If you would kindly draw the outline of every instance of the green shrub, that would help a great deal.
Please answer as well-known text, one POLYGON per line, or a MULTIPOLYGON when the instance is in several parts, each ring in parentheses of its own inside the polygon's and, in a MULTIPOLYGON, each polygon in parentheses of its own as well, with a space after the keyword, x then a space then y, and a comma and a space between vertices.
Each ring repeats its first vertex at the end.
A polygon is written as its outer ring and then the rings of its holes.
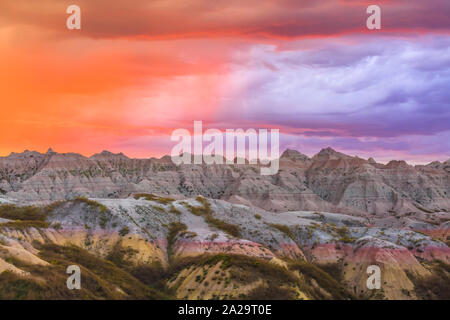
POLYGON ((120 239, 113 247, 112 249, 106 257, 106 260, 113 262, 114 264, 120 268, 125 269, 129 268, 130 265, 129 260, 131 258, 137 253, 137 250, 132 249, 131 247, 125 248, 122 245, 122 243, 120 239))
POLYGON ((53 223, 52 226, 53 229, 58 230, 62 229, 62 225, 59 223, 53 223))
POLYGON ((153 201, 166 205, 176 200, 172 198, 161 197, 151 194, 143 193, 139 193, 134 195, 134 199, 139 200, 137 199, 143 198, 148 201, 153 201))
MULTIPOLYGON (((356 239, 356 238, 350 236, 350 232, 348 228, 345 226, 343 226, 339 228, 336 228, 336 232, 339 237, 338 241, 346 243, 352 243, 357 240, 356 239)), ((384 234, 384 232, 381 233, 384 234)))
POLYGON ((292 289, 283 288, 272 283, 268 285, 263 284, 251 290, 245 297, 246 299, 251 300, 291 300, 295 299, 295 295, 292 289))
POLYGON ((105 229, 108 221, 109 220, 105 213, 102 213, 100 217, 100 219, 99 224, 102 229, 105 229))
POLYGON ((188 231, 184 231, 180 233, 180 236, 182 236, 186 238, 193 238, 198 236, 199 235, 195 232, 188 231))
POLYGON ((153 209, 161 213, 165 213, 165 209, 161 207, 157 206, 152 206, 152 210, 153 209))
POLYGON ((128 227, 126 226, 124 226, 119 232, 120 235, 123 236, 127 235, 130 231, 128 227))
POLYGON ((49 228, 50 224, 48 222, 42 221, 30 220, 32 221, 21 220, 17 220, 15 221, 11 221, 4 223, 0 224, 0 228, 7 228, 11 229, 24 230, 30 228, 38 228, 36 229, 45 228, 49 228))
POLYGON ((272 227, 282 232, 283 233, 295 242, 296 242, 295 236, 294 235, 288 226, 284 225, 276 224, 268 224, 272 227))
POLYGON ((149 264, 141 264, 131 269, 130 273, 140 281, 145 284, 166 293, 167 294, 171 294, 171 290, 168 289, 166 285, 166 281, 169 277, 168 271, 162 265, 160 261, 155 261, 149 264))
POLYGON ((197 202, 201 203, 201 206, 197 207, 189 205, 188 203, 184 203, 191 213, 198 216, 209 216, 213 214, 211 207, 209 203, 205 198, 199 196, 195 198, 197 202))
POLYGON ((0 205, 0 218, 8 219, 13 220, 39 221, 45 221, 49 212, 46 207, 42 207, 28 206, 21 207, 14 205, 7 204, 5 205, 0 205))
POLYGON ((170 206, 170 210, 169 212, 174 214, 181 215, 181 212, 177 209, 176 208, 172 203, 170 206))
POLYGON ((450 265, 437 260, 429 263, 429 267, 432 271, 432 275, 423 277, 413 275, 405 269, 407 275, 414 285, 415 291, 418 297, 422 299, 431 300, 450 300, 450 265))
POLYGON ((109 209, 104 205, 96 201, 88 199, 87 197, 79 196, 73 200, 74 202, 83 203, 87 205, 92 209, 94 210, 98 210, 102 213, 106 213, 109 212, 109 209))
MULTIPOLYGON (((305 277, 307 282, 304 284, 309 284, 309 288, 307 287, 304 288, 307 293, 311 296, 317 299, 327 299, 328 297, 323 295, 320 290, 311 285, 311 280, 313 280, 319 284, 319 286, 331 295, 331 299, 341 300, 354 299, 354 296, 346 289, 344 285, 337 281, 342 279, 340 275, 336 278, 336 274, 332 276, 320 267, 314 264, 304 261, 301 262, 295 262, 290 265, 290 269, 297 270, 305 277)), ((332 266, 328 266, 325 268, 332 268, 332 266)), ((335 272, 339 272, 337 269, 335 272)))
POLYGON ((187 230, 187 226, 183 223, 179 222, 171 222, 168 228, 167 241, 167 254, 169 258, 171 257, 172 253, 172 248, 175 243, 176 239, 180 232, 186 231, 187 230))
POLYGON ((218 219, 211 216, 205 216, 205 221, 212 226, 227 233, 228 234, 234 237, 239 237, 240 235, 240 228, 237 226, 218 219))

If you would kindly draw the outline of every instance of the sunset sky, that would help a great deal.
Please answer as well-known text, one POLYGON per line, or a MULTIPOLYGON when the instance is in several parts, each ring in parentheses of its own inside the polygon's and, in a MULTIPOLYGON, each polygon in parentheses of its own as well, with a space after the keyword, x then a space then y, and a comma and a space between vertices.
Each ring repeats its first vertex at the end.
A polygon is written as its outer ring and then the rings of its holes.
POLYGON ((450 0, 444 0, 256 0, 163 0, 141 1, 71 0, 5 0, 0 2, 0 156, 27 149, 44 152, 50 147, 59 152, 78 152, 87 156, 105 149, 140 158, 169 154, 174 142, 169 141, 172 130, 180 128, 192 129, 194 120, 203 120, 205 128, 280 128, 282 149, 293 148, 311 156, 328 145, 342 152, 367 158, 372 156, 377 160, 402 159, 415 163, 450 159, 450 0), (382 30, 369 31, 366 27, 368 4, 378 4, 382 11, 382 30), (68 30, 66 9, 71 3, 81 7, 81 30, 68 30))

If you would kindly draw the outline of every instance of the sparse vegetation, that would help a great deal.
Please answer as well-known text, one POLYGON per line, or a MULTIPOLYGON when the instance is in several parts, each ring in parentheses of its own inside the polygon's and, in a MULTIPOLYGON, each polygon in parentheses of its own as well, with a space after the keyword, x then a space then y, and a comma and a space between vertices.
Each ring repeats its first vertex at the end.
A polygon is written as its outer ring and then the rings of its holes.
POLYGON ((119 268, 112 262, 95 257, 83 249, 73 246, 59 246, 51 244, 46 244, 39 247, 41 259, 51 262, 51 266, 29 265, 15 259, 14 264, 24 270, 30 272, 42 280, 38 282, 30 278, 24 278, 9 272, 0 273, 0 299, 164 299, 169 298, 166 294, 143 283, 127 272, 119 268), (66 271, 67 266, 73 264, 80 266, 83 274, 83 284, 81 290, 67 290, 66 285, 67 276, 66 271))
POLYGON ((117 266, 122 269, 126 269, 131 265, 133 265, 128 261, 138 252, 130 247, 124 248, 122 245, 122 241, 118 241, 113 247, 109 254, 106 256, 106 260, 108 260, 112 262, 117 266))
POLYGON ((356 239, 356 238, 350 236, 350 232, 348 228, 345 226, 343 226, 339 228, 336 228, 336 232, 338 236, 338 241, 346 243, 352 243, 357 240, 356 239))
POLYGON ((167 288, 166 282, 170 275, 169 274, 167 269, 162 266, 160 261, 155 261, 148 264, 140 264, 130 270, 130 273, 140 281, 148 286, 150 286, 168 295, 172 295, 173 292, 167 288))
POLYGON ((99 212, 104 213, 109 212, 109 209, 104 205, 96 201, 88 199, 87 197, 79 196, 73 200, 74 202, 83 203, 87 205, 92 209, 94 210, 98 210, 99 212))
POLYGON ((61 224, 56 222, 57 223, 53 223, 51 226, 53 229, 58 230, 62 229, 62 225, 61 224))
POLYGON ((124 226, 119 232, 120 235, 123 236, 127 235, 130 231, 128 227, 126 226, 124 226))
POLYGON ((169 212, 177 215, 181 215, 181 212, 177 209, 176 208, 172 203, 170 206, 170 208, 169 212))
MULTIPOLYGON (((184 240, 198 236, 195 232, 191 232, 185 224, 179 221, 180 210, 176 208, 181 202, 172 203, 173 199, 159 197, 149 194, 145 198, 158 203, 130 202, 136 204, 136 213, 131 212, 110 221, 113 213, 104 205, 84 197, 65 202, 58 202, 44 207, 5 205, 0 205, 0 216, 11 221, 0 224, 0 228, 9 244, 8 237, 15 232, 5 232, 5 228, 20 230, 31 228, 52 228, 59 230, 70 223, 70 217, 65 217, 65 211, 56 209, 60 206, 68 210, 75 207, 77 213, 83 211, 80 220, 74 220, 80 227, 84 224, 91 229, 99 224, 102 228, 113 227, 122 236, 129 234, 131 229, 123 223, 134 223, 143 230, 147 227, 153 238, 142 239, 148 242, 159 238, 162 228, 167 228, 167 250, 169 266, 161 265, 159 253, 147 259, 144 254, 134 257, 137 252, 130 247, 124 247, 121 242, 117 243, 106 257, 96 257, 76 246, 34 245, 39 251, 39 256, 51 264, 48 271, 38 265, 29 265, 14 258, 4 249, 1 258, 25 271, 31 272, 34 277, 24 278, 8 272, 0 274, 0 299, 123 299, 127 298, 140 299, 164 298, 177 292, 177 286, 183 285, 183 290, 191 290, 188 298, 208 296, 212 285, 218 290, 212 298, 225 298, 220 290, 229 286, 235 288, 234 297, 245 299, 293 299, 306 296, 313 299, 385 298, 383 291, 364 296, 360 290, 353 295, 346 286, 340 265, 346 266, 347 260, 328 265, 319 265, 303 261, 291 261, 286 256, 278 255, 275 263, 259 258, 228 254, 205 254, 196 257, 180 258, 173 253, 177 239, 184 240), (65 268, 70 262, 82 266, 83 278, 83 290, 79 292, 65 292, 65 268), (168 279, 187 280, 188 285, 176 284, 167 288, 168 279), (54 211, 59 214, 52 220, 48 219, 54 211), (144 257, 145 263, 134 265, 144 257), (139 203, 146 211, 138 211, 139 203), (174 213, 162 215, 156 214, 155 210, 162 213, 174 213), (289 265, 284 268, 284 261, 289 265), (246 287, 246 291, 238 291, 246 287), (77 202, 82 205, 74 206, 77 202)), ((297 233, 302 240, 311 239, 310 243, 321 243, 320 235, 313 232, 321 230, 332 236, 327 243, 337 243, 337 248, 355 241, 352 234, 360 234, 356 227, 351 229, 340 222, 335 224, 317 221, 308 226, 256 223, 269 226, 269 232, 265 233, 250 226, 238 226, 226 221, 213 210, 221 204, 197 196, 196 202, 183 204, 192 214, 202 217, 213 229, 207 241, 217 239, 220 230, 239 238, 241 229, 252 234, 257 233, 256 242, 276 244, 278 238, 271 239, 270 232, 279 234, 276 229, 297 243, 297 233)), ((408 275, 414 284, 414 290, 401 290, 406 297, 426 299, 450 299, 450 265, 435 261, 430 263, 418 258, 421 264, 431 271, 431 276, 408 275)), ((424 238, 410 231, 404 239, 399 234, 393 241, 419 247, 424 238)), ((102 242, 92 232, 80 239, 90 249, 97 249, 102 242)), ((383 228, 377 234, 386 238, 396 234, 389 229, 383 228)), ((223 247, 230 253, 238 246, 245 251, 244 245, 232 243, 223 247)), ((253 213, 255 219, 262 220, 262 215, 253 213)), ((449 242, 449 237, 444 235, 441 240, 449 242)), ((38 230, 46 240, 44 232, 38 230)), ((26 237, 13 236, 21 240, 26 237)), ((355 265, 354 272, 361 266, 355 265)), ((176 293, 185 295, 182 290, 176 293)), ((268 244, 269 250, 275 248, 268 244)), ((208 234, 204 232, 201 238, 208 234)))
POLYGON ((203 216, 205 220, 209 225, 225 232, 230 235, 234 237, 240 237, 240 228, 237 226, 216 218, 213 216, 213 212, 209 203, 205 198, 199 196, 195 199, 203 205, 199 207, 192 206, 186 203, 185 205, 193 215, 203 216))
POLYGON ((164 205, 169 204, 174 201, 176 200, 172 198, 161 197, 151 194, 143 193, 139 193, 134 195, 134 199, 136 199, 137 200, 142 198, 148 201, 154 201, 164 205))
POLYGON ((288 226, 279 224, 268 224, 272 227, 282 232, 283 233, 295 242, 296 242, 295 236, 294 235, 291 230, 290 230, 288 226))
POLYGON ((45 221, 49 212, 46 207, 26 206, 21 207, 19 206, 7 204, 8 205, 0 205, 0 218, 12 220, 33 221, 45 221))
POLYGON ((179 222, 171 222, 168 228, 167 243, 167 254, 169 258, 172 256, 172 248, 175 243, 176 239, 180 232, 186 231, 187 230, 187 226, 183 223, 179 222))
POLYGON ((217 233, 213 233, 210 238, 212 242, 213 241, 218 237, 218 234, 217 233))
POLYGON ((294 273, 283 267, 260 258, 238 255, 220 254, 214 255, 204 254, 200 256, 187 257, 173 261, 170 267, 170 274, 176 275, 183 270, 195 266, 204 269, 204 276, 198 275, 197 282, 201 284, 205 277, 205 270, 220 263, 220 270, 215 271, 215 276, 210 278, 218 284, 223 283, 235 286, 245 286, 262 280, 262 284, 253 290, 247 295, 243 295, 238 298, 265 299, 269 298, 276 299, 291 299, 295 297, 294 289, 299 283, 299 279, 294 273), (267 291, 267 287, 271 289, 276 288, 280 289, 273 290, 271 294, 267 291))
POLYGON ((234 225, 213 217, 208 215, 205 219, 206 222, 216 228, 225 232, 230 235, 234 237, 239 237, 240 235, 240 230, 238 226, 234 225))
POLYGON ((101 228, 105 229, 109 220, 109 218, 111 214, 110 210, 104 205, 96 201, 88 199, 89 198, 79 196, 73 200, 76 203, 83 203, 87 205, 92 211, 96 211, 100 213, 99 219, 98 222, 101 228))
POLYGON ((152 209, 158 211, 160 213, 165 213, 165 209, 161 207, 157 206, 152 206, 152 209))
POLYGON ((245 299, 254 300, 291 300, 295 299, 295 295, 293 291, 289 289, 278 286, 273 283, 269 283, 268 285, 264 284, 257 287, 249 292, 245 297, 245 299))
POLYGON ((436 260, 435 261, 428 263, 428 268, 432 271, 432 275, 425 277, 420 277, 412 274, 406 270, 405 271, 410 280, 413 282, 417 296, 422 299, 431 300, 450 300, 450 265, 440 261, 436 260))
POLYGON ((184 204, 189 210, 192 214, 199 216, 207 216, 212 215, 212 211, 211 207, 209 203, 205 198, 199 196, 195 199, 202 205, 198 207, 192 206, 184 201, 184 204))
POLYGON ((47 228, 51 225, 48 222, 44 221, 30 220, 32 221, 22 220, 18 220, 14 221, 10 221, 5 223, 0 224, 0 229, 3 228, 15 229, 20 230, 24 230, 30 228, 36 228, 38 229, 43 228, 47 228))
MULTIPOLYGON (((295 262, 290 265, 290 269, 297 270, 305 276, 305 285, 303 288, 308 294, 316 299, 334 299, 339 300, 354 299, 354 297, 338 280, 342 279, 340 273, 339 269, 333 270, 334 276, 332 276, 319 266, 305 261, 300 262, 295 262), (312 281, 314 281, 320 285, 330 296, 324 296, 323 292, 313 285, 312 281)), ((333 266, 327 266, 326 269, 333 268, 333 266)))

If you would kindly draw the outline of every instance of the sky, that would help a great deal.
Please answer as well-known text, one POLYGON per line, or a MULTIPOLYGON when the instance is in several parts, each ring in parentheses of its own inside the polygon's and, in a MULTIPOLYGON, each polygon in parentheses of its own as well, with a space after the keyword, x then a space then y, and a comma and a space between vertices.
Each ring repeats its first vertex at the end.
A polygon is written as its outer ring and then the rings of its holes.
POLYGON ((400 158, 413 163, 427 163, 435 160, 444 161, 450 158, 450 1, 446 0, 257 0, 151 0, 108 1, 104 0, 15 0, 0 2, 0 156, 29 149, 44 152, 50 147, 59 152, 76 152, 88 155, 105 150, 140 158, 169 154, 175 143, 169 140, 173 130, 181 128, 193 130, 193 120, 202 120, 204 129, 261 128, 279 128, 281 149, 296 149, 310 156, 329 146, 341 152, 366 158, 372 157, 381 162, 400 158), (381 30, 368 30, 366 8, 371 3, 381 7, 381 30), (66 7, 76 3, 81 9, 81 30, 68 30, 66 7))

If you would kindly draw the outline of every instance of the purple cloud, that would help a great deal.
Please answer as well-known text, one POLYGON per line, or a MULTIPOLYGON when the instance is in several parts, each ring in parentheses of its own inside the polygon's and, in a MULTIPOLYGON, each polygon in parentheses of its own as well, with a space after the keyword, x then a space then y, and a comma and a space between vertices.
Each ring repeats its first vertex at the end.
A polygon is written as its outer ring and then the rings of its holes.
MULTIPOLYGON (((450 130, 450 37, 437 35, 416 38, 358 37, 348 37, 332 40, 323 40, 322 44, 302 47, 302 40, 288 50, 278 50, 274 46, 260 45, 239 53, 232 67, 233 71, 225 82, 226 92, 217 121, 243 126, 268 125, 280 127, 286 133, 308 137, 334 138, 336 145, 358 145, 361 149, 381 147, 398 150, 413 149, 413 145, 401 137, 434 136, 447 137, 450 130), (368 138, 379 139, 376 146, 362 140, 368 138), (381 142, 398 137, 396 142, 381 142)), ((449 143, 436 143, 438 150, 423 149, 433 153, 450 154, 449 143)))

